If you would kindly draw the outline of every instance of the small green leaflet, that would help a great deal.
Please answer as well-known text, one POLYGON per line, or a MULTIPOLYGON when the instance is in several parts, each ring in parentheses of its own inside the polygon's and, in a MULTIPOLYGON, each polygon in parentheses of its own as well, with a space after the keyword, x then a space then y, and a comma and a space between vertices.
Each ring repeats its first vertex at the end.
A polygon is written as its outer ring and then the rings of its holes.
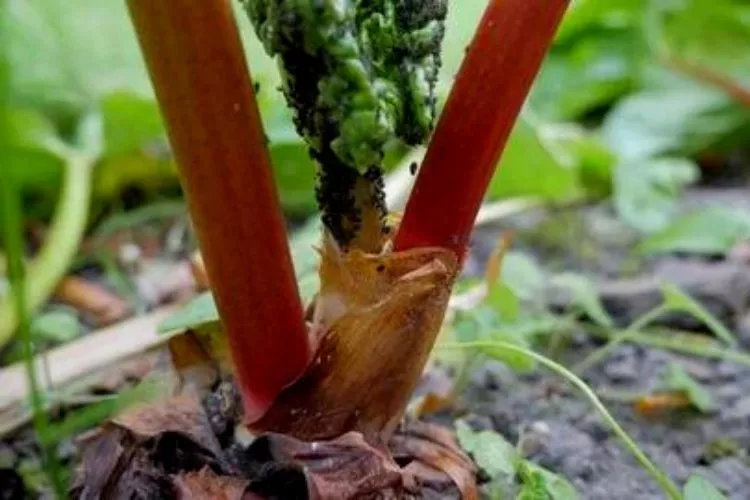
POLYGON ((727 497, 723 494, 708 480, 696 474, 690 476, 684 490, 684 500, 727 500, 727 497))
POLYGON ((575 307, 579 308, 596 323, 600 326, 611 329, 614 325, 613 319, 603 307, 594 284, 587 278, 583 276, 571 273, 563 273, 553 278, 553 284, 566 289, 572 294, 572 302, 575 307))
POLYGON ((191 329, 215 326, 219 325, 219 315, 211 292, 205 292, 196 297, 191 300, 174 315, 159 326, 158 331, 161 334, 168 334, 179 333, 191 329))
POLYGON ((697 180, 698 172, 694 163, 686 158, 636 158, 622 161, 615 169, 614 182, 614 200, 617 211, 621 218, 631 226, 645 233, 649 233, 661 230, 669 224, 677 212, 677 200, 683 188, 697 180))
POLYGON ((650 235, 641 242, 637 248, 640 253, 650 255, 678 252, 686 252, 696 254, 723 254, 729 251, 738 243, 742 241, 750 240, 750 215, 745 211, 723 207, 711 207, 693 212, 676 219, 662 230, 650 235))
POLYGON ((76 314, 74 310, 60 309, 55 310, 43 313, 33 318, 31 325, 32 335, 38 339, 43 339, 48 341, 63 342, 69 341, 81 335, 82 329, 76 314))
POLYGON ((701 304, 678 288, 676 285, 667 283, 662 286, 662 290, 665 306, 674 311, 682 311, 690 314, 705 324, 711 331, 714 335, 723 341, 728 345, 733 347, 738 344, 732 333, 701 304))
POLYGON ((517 474, 521 484, 521 488, 515 500, 552 500, 552 496, 548 491, 544 476, 539 472, 528 467, 527 462, 519 463, 517 474))
POLYGON ((569 481, 534 463, 523 459, 512 445, 499 433, 492 431, 473 431, 464 421, 460 420, 456 422, 456 430, 459 442, 463 449, 471 454, 478 466, 495 480, 515 477, 519 481, 520 490, 516 500, 578 500, 579 496, 575 488, 569 481))
POLYGON ((705 413, 710 412, 715 406, 711 394, 701 385, 696 381, 679 365, 675 363, 670 363, 664 376, 664 387, 670 390, 683 393, 690 401, 695 408, 705 413))
POLYGON ((500 434, 492 431, 475 431, 465 422, 460 420, 456 422, 457 437, 462 448, 472 455, 477 465, 493 478, 502 476, 511 477, 515 474, 516 468, 515 462, 519 459, 518 454, 514 447, 500 434))

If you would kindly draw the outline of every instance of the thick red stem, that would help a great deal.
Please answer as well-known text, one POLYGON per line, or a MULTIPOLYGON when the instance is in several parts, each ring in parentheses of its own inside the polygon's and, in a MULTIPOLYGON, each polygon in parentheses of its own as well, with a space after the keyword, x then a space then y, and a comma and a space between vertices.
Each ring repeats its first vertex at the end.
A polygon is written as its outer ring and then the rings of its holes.
POLYGON ((248 421, 260 417, 267 409, 281 389, 295 380, 307 366, 311 355, 299 297, 261 121, 233 14, 228 0, 128 0, 130 11, 147 64, 177 162, 207 272, 230 345, 237 378, 242 390, 248 421))
POLYGON ((568 0, 491 0, 485 12, 445 105, 403 216, 395 241, 395 249, 402 250, 419 247, 439 246, 453 250, 462 258, 465 253, 473 224, 498 161, 526 97, 568 4, 568 0))

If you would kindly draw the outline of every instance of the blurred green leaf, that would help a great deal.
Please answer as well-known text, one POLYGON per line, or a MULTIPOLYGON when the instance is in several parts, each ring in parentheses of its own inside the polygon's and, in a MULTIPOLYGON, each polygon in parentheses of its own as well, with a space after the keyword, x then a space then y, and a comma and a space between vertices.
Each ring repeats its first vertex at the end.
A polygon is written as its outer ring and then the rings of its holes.
POLYGON ((745 211, 718 206, 707 208, 679 217, 662 230, 647 237, 639 244, 638 251, 649 255, 676 252, 686 252, 696 254, 724 254, 733 248, 737 243, 750 239, 750 215, 745 211))
POLYGON ((664 299, 664 306, 674 311, 682 311, 690 314, 708 326, 712 333, 730 346, 736 346, 737 342, 733 334, 715 317, 702 305, 697 301, 681 290, 676 285, 669 283, 662 284, 662 291, 664 299))
POLYGON ((521 252, 515 251, 509 251, 503 258, 501 271, 500 274, 502 283, 509 287, 516 296, 521 299, 527 301, 541 301, 545 282, 545 276, 543 272, 531 257, 521 252))
POLYGON ((158 332, 162 334, 168 334, 179 333, 188 330, 217 325, 219 322, 219 317, 217 308, 211 292, 204 292, 191 300, 171 317, 159 325, 158 332))
POLYGON ((316 168, 309 155, 306 147, 298 138, 297 142, 271 142, 270 151, 274 169, 274 177, 281 196, 282 202, 285 212, 291 215, 302 216, 316 212, 317 206, 315 197, 316 175, 316 168))
POLYGON ((518 298, 512 289, 505 282, 500 281, 491 287, 487 296, 485 302, 496 311, 501 319, 506 322, 514 322, 518 319, 520 311, 520 303, 518 298))
POLYGON ((750 4, 742 0, 683 0, 674 2, 653 2, 651 6, 657 22, 654 27, 658 31, 654 35, 667 50, 696 63, 719 69, 737 75, 750 76, 750 4))
POLYGON ((727 500, 727 497, 723 494, 707 479, 696 474, 692 474, 689 478, 684 489, 684 500, 727 500))
POLYGON ((61 309, 43 313, 33 318, 31 325, 32 335, 37 338, 60 343, 72 340, 81 334, 82 328, 77 316, 74 312, 61 309))
POLYGON ((542 473, 529 467, 529 462, 525 461, 519 464, 517 472, 520 484, 520 490, 515 500, 553 500, 548 490, 545 478, 542 473))
MULTIPOLYGON (((537 365, 535 361, 524 355, 504 349, 493 347, 489 345, 479 348, 482 353, 495 360, 503 363, 513 370, 518 373, 529 373, 535 370, 537 365)), ((517 323, 506 325, 495 329, 492 333, 492 340, 510 343, 528 349, 530 346, 530 340, 528 336, 529 331, 523 327, 527 326, 539 326, 532 320, 526 321, 522 320, 517 323)))
MULTIPOLYGON (((49 144, 58 141, 57 134, 52 123, 47 120, 44 116, 30 109, 9 109, 10 141, 10 146, 7 153, 13 156, 13 161, 9 162, 20 189, 25 192, 32 188, 37 191, 42 191, 46 193, 56 193, 62 179, 63 160, 56 153, 50 149, 49 144)), ((54 202, 49 204, 54 207, 54 202)))
POLYGON ((690 160, 683 158, 642 158, 621 162, 615 170, 615 206, 621 218, 633 227, 647 233, 664 229, 676 214, 677 208, 676 202, 684 187, 694 182, 698 176, 697 168, 690 160))
POLYGON ((729 138, 738 137, 732 142, 736 145, 744 142, 750 129, 750 109, 744 108, 720 92, 693 85, 685 87, 644 91, 631 95, 620 101, 606 118, 602 128, 602 135, 606 143, 626 161, 673 154, 691 155, 724 145, 729 138))
POLYGON ((645 49, 638 39, 634 31, 615 30, 610 32, 592 33, 567 46, 553 48, 546 60, 533 89, 530 102, 534 110, 546 118, 556 120, 567 120, 579 118, 596 109, 610 104, 618 98, 638 87, 641 67, 646 56, 645 49))
POLYGON ((531 461, 526 461, 525 464, 531 471, 540 475, 544 480, 546 492, 548 493, 552 500, 578 500, 579 496, 575 487, 564 477, 548 470, 531 461))
POLYGON ((597 290, 594 284, 587 278, 581 275, 570 273, 564 273, 553 278, 552 283, 568 290, 572 296, 573 305, 579 308, 594 321, 597 325, 607 328, 612 328, 614 324, 613 320, 603 307, 597 290))
POLYGON ((554 143, 562 154, 568 155, 577 166, 580 184, 587 195, 594 198, 604 198, 610 196, 613 190, 613 171, 618 159, 614 152, 598 137, 574 125, 559 125, 554 127, 546 127, 547 133, 554 136, 554 143))
POLYGON ((520 459, 514 447, 500 434, 492 431, 485 431, 475 432, 465 421, 459 420, 456 423, 456 431, 459 442, 462 448, 472 455, 477 465, 493 478, 500 476, 512 477, 515 473, 516 461, 520 459))
POLYGON ((9 2, 9 36, 14 40, 9 49, 13 90, 16 98, 52 113, 56 117, 68 118, 95 104, 97 98, 112 91, 124 89, 147 96, 151 94, 151 89, 128 14, 125 2, 103 2, 96 0, 79 0, 64 2, 53 0, 36 0, 32 2, 9 2))
POLYGON ((157 103, 152 98, 148 98, 126 91, 118 91, 103 96, 99 103, 104 123, 104 135, 107 155, 113 155, 127 154, 139 151, 154 143, 164 143, 166 139, 163 123, 157 103))
POLYGON ((542 141, 537 128, 523 117, 517 121, 488 190, 488 199, 499 199, 526 196, 534 196, 552 200, 562 200, 569 199, 580 192, 579 178, 575 163, 568 158, 556 157, 542 141))
POLYGON ((696 381, 679 365, 675 363, 670 363, 667 368, 663 381, 665 388, 671 391, 680 392, 687 396, 694 407, 702 412, 710 412, 714 407, 714 401, 709 391, 696 381))

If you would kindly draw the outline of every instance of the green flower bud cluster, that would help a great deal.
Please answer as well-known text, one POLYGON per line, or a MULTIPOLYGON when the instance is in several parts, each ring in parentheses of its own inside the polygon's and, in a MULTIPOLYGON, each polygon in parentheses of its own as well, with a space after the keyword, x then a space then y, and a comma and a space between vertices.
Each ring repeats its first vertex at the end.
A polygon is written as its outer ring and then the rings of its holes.
POLYGON ((309 144, 312 155, 321 165, 322 169, 349 166, 361 172, 382 162, 385 145, 396 137, 411 145, 424 142, 432 129, 436 113, 435 86, 440 65, 440 48, 444 33, 447 0, 241 0, 267 53, 277 57, 282 76, 282 90, 294 111, 296 128, 309 144))

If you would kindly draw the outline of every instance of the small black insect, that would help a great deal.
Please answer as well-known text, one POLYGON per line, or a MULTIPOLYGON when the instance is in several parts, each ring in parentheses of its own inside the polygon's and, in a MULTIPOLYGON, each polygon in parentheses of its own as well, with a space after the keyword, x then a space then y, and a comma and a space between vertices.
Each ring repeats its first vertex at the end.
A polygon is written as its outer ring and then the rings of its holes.
POLYGON ((412 162, 409 167, 409 172, 410 170, 411 175, 415 175, 417 171, 418 167, 418 166, 417 162, 412 162))

